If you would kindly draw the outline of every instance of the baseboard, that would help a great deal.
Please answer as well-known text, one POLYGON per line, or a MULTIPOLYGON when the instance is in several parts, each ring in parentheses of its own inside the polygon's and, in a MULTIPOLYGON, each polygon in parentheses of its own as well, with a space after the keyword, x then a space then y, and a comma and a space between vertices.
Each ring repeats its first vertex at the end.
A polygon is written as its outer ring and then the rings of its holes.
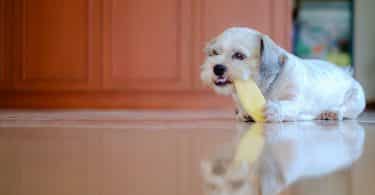
POLYGON ((2 92, 0 96, 0 108, 12 108, 53 109, 65 108, 74 109, 88 108, 111 109, 202 109, 200 108, 211 109, 233 108, 233 103, 231 97, 221 96, 211 93, 183 92, 173 93, 169 92, 149 93, 133 93, 111 92, 30 92, 12 92, 4 93, 2 92))

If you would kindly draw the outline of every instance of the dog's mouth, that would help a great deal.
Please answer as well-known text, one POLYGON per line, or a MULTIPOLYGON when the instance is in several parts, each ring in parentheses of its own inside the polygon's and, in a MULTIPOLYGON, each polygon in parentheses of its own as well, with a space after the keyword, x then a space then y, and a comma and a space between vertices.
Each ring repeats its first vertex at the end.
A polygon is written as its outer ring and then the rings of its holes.
POLYGON ((214 82, 216 86, 220 86, 221 87, 225 86, 229 84, 232 84, 232 82, 228 77, 220 76, 221 77, 217 77, 217 78, 214 82))

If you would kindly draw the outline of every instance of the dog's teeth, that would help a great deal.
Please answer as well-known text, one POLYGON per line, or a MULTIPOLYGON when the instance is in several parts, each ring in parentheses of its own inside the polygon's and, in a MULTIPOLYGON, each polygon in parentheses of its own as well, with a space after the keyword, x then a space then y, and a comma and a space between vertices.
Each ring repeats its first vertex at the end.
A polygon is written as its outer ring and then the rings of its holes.
POLYGON ((216 79, 215 84, 219 86, 223 86, 231 82, 228 82, 228 78, 222 77, 220 77, 216 79))
POLYGON ((218 81, 221 82, 225 82, 227 80, 224 78, 219 78, 218 81))

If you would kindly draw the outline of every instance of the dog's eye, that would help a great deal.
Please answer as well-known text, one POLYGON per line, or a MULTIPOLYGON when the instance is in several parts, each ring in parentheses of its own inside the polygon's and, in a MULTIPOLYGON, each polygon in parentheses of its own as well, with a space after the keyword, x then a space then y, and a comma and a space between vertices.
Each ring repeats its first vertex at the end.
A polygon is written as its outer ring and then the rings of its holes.
POLYGON ((213 51, 212 49, 210 53, 209 51, 209 56, 215 56, 220 54, 216 51, 218 50, 213 49, 213 51))
POLYGON ((239 52, 235 52, 232 56, 233 59, 242 60, 243 60, 247 57, 245 55, 239 52))

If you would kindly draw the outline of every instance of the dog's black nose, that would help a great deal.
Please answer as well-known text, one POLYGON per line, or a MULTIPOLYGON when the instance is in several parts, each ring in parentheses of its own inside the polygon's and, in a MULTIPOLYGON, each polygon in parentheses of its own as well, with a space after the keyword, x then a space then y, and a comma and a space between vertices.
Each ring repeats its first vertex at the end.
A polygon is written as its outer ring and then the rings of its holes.
POLYGON ((220 76, 224 75, 224 74, 226 70, 226 66, 221 64, 216 64, 213 69, 213 70, 215 74, 215 75, 220 76))

